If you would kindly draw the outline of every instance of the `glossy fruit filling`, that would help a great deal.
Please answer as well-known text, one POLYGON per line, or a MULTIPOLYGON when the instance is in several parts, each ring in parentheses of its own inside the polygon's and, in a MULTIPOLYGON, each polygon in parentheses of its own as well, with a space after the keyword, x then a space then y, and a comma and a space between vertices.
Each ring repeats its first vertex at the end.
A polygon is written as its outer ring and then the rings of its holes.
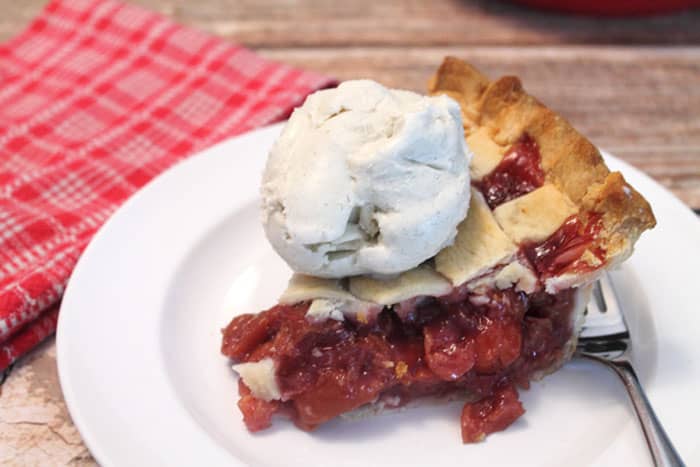
POLYGON ((542 186, 545 178, 541 165, 541 156, 536 142, 527 134, 523 135, 506 153, 496 168, 481 180, 474 185, 480 190, 492 210, 501 204, 526 194, 542 186))
POLYGON ((256 315, 243 315, 235 318, 223 331, 222 352, 236 362, 254 362, 270 356, 274 361, 281 400, 266 401, 255 398, 245 384, 240 383, 240 408, 249 431, 257 431, 270 426, 273 415, 287 415, 300 427, 309 430, 330 419, 370 403, 381 402, 387 408, 398 407, 423 396, 462 396, 471 401, 464 406, 461 421, 464 442, 478 441, 491 432, 503 429, 525 412, 517 398, 516 386, 527 387, 532 377, 551 370, 562 361, 565 343, 570 339, 574 292, 569 289, 552 296, 541 292, 529 295, 512 290, 492 290, 478 294, 458 289, 448 296, 426 299, 401 319, 391 308, 385 308, 373 324, 362 324, 349 320, 312 323, 305 318, 308 302, 292 306, 279 305, 256 315))
POLYGON ((523 245, 522 250, 541 277, 551 277, 568 272, 583 273, 597 268, 604 264, 605 258, 605 251, 596 240, 602 226, 599 215, 591 214, 587 222, 583 223, 578 216, 572 216, 563 223, 561 227, 543 242, 537 244, 523 245), (584 255, 587 250, 590 254, 587 262, 584 255))
MULTIPOLYGON (((601 267, 605 262, 605 251, 596 240, 602 226, 600 215, 589 213, 584 223, 578 216, 572 216, 564 222, 562 226, 543 242, 523 245, 521 251, 543 280, 544 279, 569 272, 576 273, 584 273, 601 267), (583 256, 588 251, 587 257, 583 256)), ((506 202, 524 195, 544 185, 545 177, 541 164, 541 155, 537 143, 525 132, 506 153, 496 168, 481 180, 473 184, 480 190, 491 210, 506 202)))

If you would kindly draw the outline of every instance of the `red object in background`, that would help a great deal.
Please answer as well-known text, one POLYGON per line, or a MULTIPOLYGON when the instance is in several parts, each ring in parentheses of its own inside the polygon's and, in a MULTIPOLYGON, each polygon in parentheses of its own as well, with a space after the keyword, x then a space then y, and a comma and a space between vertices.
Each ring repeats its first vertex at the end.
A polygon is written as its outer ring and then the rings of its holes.
POLYGON ((700 0, 512 0, 512 2, 532 7, 555 11, 592 15, 611 16, 634 16, 666 13, 700 6, 700 0))

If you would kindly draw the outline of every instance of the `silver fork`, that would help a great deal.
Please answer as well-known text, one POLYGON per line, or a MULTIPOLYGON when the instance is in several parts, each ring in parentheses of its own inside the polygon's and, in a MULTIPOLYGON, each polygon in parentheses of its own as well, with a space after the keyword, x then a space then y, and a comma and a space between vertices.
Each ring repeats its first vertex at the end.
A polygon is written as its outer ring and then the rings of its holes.
POLYGON ((656 466, 685 466, 664 430, 645 394, 631 363, 630 356, 632 342, 621 308, 609 276, 605 274, 594 285, 592 298, 586 310, 586 319, 577 345, 576 356, 583 357, 603 364, 616 373, 622 380, 627 390, 639 421, 654 462, 656 466))

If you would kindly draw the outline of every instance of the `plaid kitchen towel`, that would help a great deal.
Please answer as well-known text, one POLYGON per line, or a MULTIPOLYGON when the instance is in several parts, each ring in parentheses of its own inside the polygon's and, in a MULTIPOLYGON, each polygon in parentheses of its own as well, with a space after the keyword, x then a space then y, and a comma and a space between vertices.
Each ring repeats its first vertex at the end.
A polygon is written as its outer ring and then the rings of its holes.
POLYGON ((152 12, 113 0, 54 0, 23 34, 0 47, 0 371, 55 331, 60 298, 76 261, 94 233, 121 203, 145 183, 177 161, 223 139, 286 117, 311 91, 334 84, 327 78, 260 58, 244 48, 176 24, 152 12))

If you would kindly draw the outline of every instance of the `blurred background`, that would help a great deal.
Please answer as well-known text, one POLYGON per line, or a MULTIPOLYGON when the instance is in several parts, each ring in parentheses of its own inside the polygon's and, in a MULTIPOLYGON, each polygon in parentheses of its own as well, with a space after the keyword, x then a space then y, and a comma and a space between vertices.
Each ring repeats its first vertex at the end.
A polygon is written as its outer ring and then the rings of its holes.
MULTIPOLYGON (((520 0, 525 3, 598 12, 597 16, 568 15, 499 1, 477 0, 354 0, 130 0, 179 21, 252 48, 264 56, 344 79, 367 77, 392 86, 424 91, 427 79, 447 53, 469 60, 492 77, 510 73, 521 77, 527 90, 566 117, 595 143, 649 173, 693 208, 700 209, 700 10, 688 9, 649 16, 644 13, 700 3, 696 0, 520 0), (600 14, 619 14, 632 11, 632 16, 606 16, 600 14)), ((0 41, 19 32, 43 7, 47 0, 0 0, 0 41)))

